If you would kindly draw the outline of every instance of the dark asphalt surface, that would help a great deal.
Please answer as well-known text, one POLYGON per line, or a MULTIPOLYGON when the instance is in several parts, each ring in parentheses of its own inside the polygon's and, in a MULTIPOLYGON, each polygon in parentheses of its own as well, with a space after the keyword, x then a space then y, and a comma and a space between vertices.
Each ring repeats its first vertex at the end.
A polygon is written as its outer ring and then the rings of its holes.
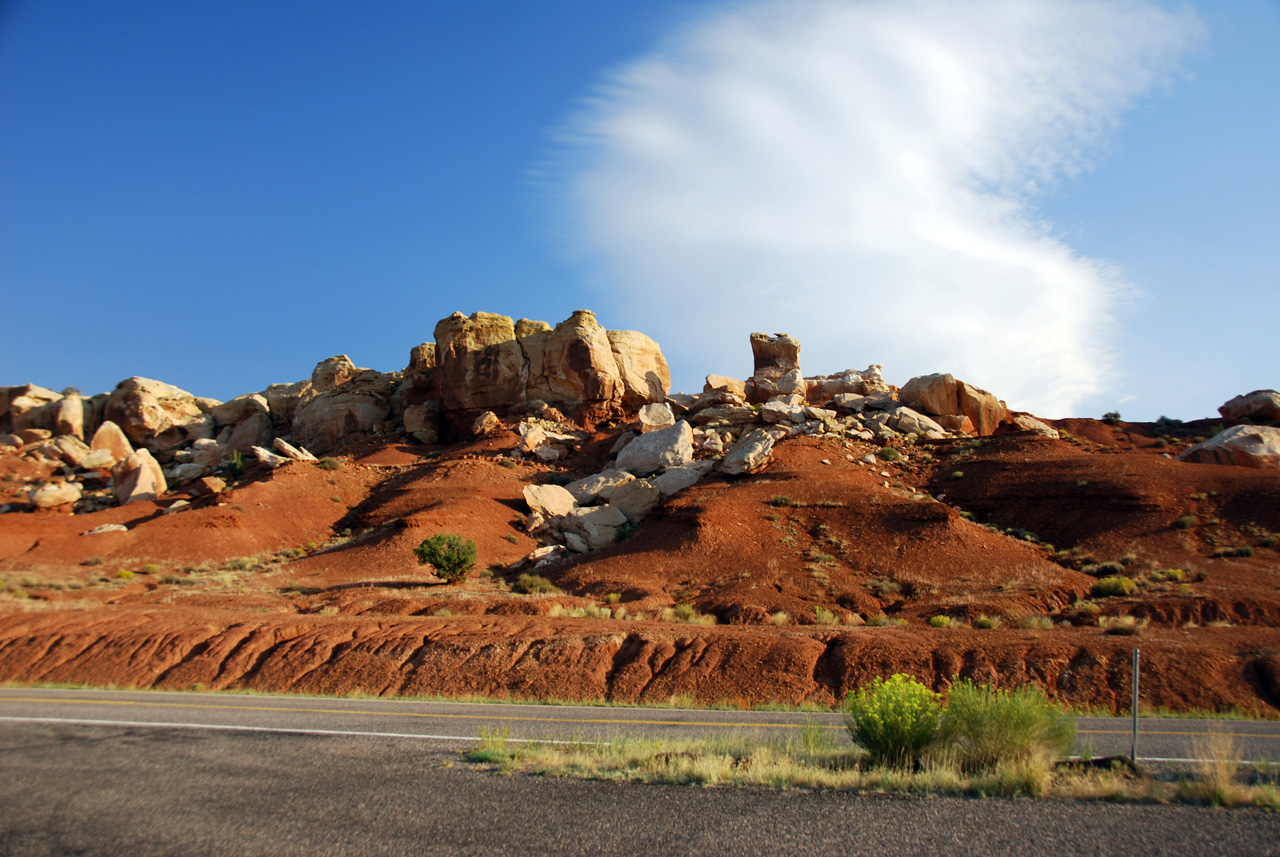
MULTIPOLYGON (((839 715, 778 712, 524 705, 196 693, 0 688, 0 730, 15 722, 45 721, 140 724, 194 724, 224 728, 356 733, 371 735, 411 735, 470 741, 483 729, 505 728, 513 739, 606 740, 620 734, 657 737, 697 737, 711 734, 740 733, 780 739, 795 736, 807 722, 823 725, 841 740, 848 740, 839 715)), ((1280 722, 1151 718, 1140 720, 1139 757, 1149 759, 1194 759, 1197 741, 1210 731, 1233 731, 1241 736, 1245 759, 1280 761, 1280 722)), ((1129 754, 1132 722, 1124 718, 1080 718, 1078 745, 1095 756, 1129 754)))
POLYGON ((616 784, 481 772, 457 762, 458 744, 418 739, 8 721, 0 725, 0 855, 505 855, 810 855, 986 854, 1121 855, 1264 855, 1280 853, 1280 815, 1255 811, 1019 800, 860 796, 840 793, 616 784))

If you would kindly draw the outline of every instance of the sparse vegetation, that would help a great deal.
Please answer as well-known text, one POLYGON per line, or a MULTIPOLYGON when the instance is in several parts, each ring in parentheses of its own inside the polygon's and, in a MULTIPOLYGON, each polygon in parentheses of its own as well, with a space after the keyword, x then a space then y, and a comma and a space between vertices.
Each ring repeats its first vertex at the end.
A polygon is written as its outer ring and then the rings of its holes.
POLYGON ((322 470, 331 471, 341 470, 343 463, 341 459, 330 457, 323 457, 318 461, 316 466, 322 470))
POLYGON ((835 613, 820 606, 815 606, 814 611, 815 615, 814 620, 817 625, 834 625, 839 623, 839 620, 835 613))
POLYGON ((512 544, 519 544, 519 537, 514 533, 506 533, 502 538, 512 544))
POLYGON ((116 578, 123 581, 128 581, 133 579, 135 575, 133 571, 126 569, 119 569, 116 573, 116 578))
POLYGON ((1091 588, 1091 594, 1095 597, 1120 597, 1132 595, 1137 589, 1136 583, 1130 578, 1126 576, 1112 576, 1099 579, 1091 588))
POLYGON ((1001 627, 1002 623, 1001 618, 989 616, 982 614, 977 617, 973 622, 973 628, 980 630, 993 630, 1001 627))
POLYGON ((1197 526, 1199 522, 1197 516, 1188 514, 1180 517, 1174 523, 1175 528, 1184 530, 1191 529, 1197 526))
POLYGON ((522 573, 511 586, 512 591, 519 594, 534 595, 550 595, 559 594, 561 590, 545 577, 530 573, 522 573))
POLYGON ((918 762, 937 745, 942 731, 942 706, 937 694, 912 677, 899 673, 886 680, 878 677, 861 689, 849 692, 844 705, 846 725, 852 742, 866 751, 873 765, 904 767, 918 762))
POLYGON ((902 457, 900 452, 896 449, 892 447, 882 447, 877 453, 878 457, 887 462, 898 462, 902 457))
POLYGON ((1129 615, 1121 616, 1103 616, 1099 618, 1099 626, 1103 628, 1106 634, 1117 636, 1135 636, 1141 633, 1142 629, 1146 627, 1147 621, 1139 621, 1136 617, 1129 615))
POLYGON ((1254 556, 1253 547, 1247 546, 1232 546, 1215 549, 1212 554, 1212 558, 1242 558, 1254 556))
POLYGON ((791 619, 790 615, 784 611, 777 611, 770 615, 770 623, 775 626, 784 626, 790 623, 791 619))
POLYGON ((473 569, 477 554, 476 543, 455 533, 437 533, 419 544, 415 551, 419 564, 429 564, 434 568, 436 575, 447 583, 453 583, 462 579, 473 569))
POLYGON ((929 619, 928 623, 931 627, 939 629, 946 629, 951 628, 953 623, 951 617, 944 615, 935 615, 929 619))

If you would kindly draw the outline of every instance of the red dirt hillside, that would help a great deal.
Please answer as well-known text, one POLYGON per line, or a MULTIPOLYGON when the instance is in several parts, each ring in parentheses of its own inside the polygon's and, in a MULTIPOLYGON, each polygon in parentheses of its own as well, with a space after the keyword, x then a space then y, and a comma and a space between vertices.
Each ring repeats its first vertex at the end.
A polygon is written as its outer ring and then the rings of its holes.
MULTIPOLYGON (((677 695, 748 705, 776 702, 832 704, 873 676, 904 670, 942 688, 957 674, 1009 686, 1032 682, 1067 702, 1115 709, 1127 705, 1129 650, 1143 647, 1145 706, 1280 711, 1280 467, 1196 462, 1194 447, 1235 431, 1271 428, 1263 417, 1151 424, 1071 420, 1049 424, 1009 412, 991 395, 943 375, 891 388, 877 369, 802 379, 795 340, 753 336, 757 372, 744 383, 724 378, 693 398, 623 380, 622 363, 662 356, 577 314, 558 328, 459 315, 395 377, 353 369, 330 387, 326 360, 291 407, 312 412, 309 425, 354 426, 347 434, 318 432, 330 457, 317 461, 282 431, 287 404, 192 405, 182 423, 133 429, 128 457, 88 468, 69 463, 63 434, 30 423, 66 397, 4 415, 17 443, 0 444, 0 680, 383 695, 432 694, 660 702, 677 695), (559 334, 581 383, 541 382, 559 401, 503 392, 460 401, 458 390, 512 390, 503 379, 530 375, 515 355, 555 351, 559 334), (443 584, 413 549, 434 533, 457 533, 477 544, 476 569, 460 584, 443 584), (164 487, 140 498, 120 492, 126 481, 136 489, 151 457, 164 487), (458 345, 462 329, 471 345, 515 361, 502 371, 458 345), (42 508, 35 498, 50 485, 80 496, 42 508), (385 413, 364 425, 357 409, 385 394, 385 413), (233 433, 258 432, 242 454, 229 442, 233 433), (1106 578, 1125 579, 1112 595, 1099 586, 1106 578), (316 406, 349 415, 319 421, 316 406)), ((86 455, 98 430, 81 428, 86 455)))

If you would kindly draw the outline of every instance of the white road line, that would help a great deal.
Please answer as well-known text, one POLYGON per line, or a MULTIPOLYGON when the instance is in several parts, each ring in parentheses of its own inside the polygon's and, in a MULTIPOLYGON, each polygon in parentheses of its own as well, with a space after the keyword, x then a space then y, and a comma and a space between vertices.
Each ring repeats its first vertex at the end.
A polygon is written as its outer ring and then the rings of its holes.
MULTIPOLYGON (((59 724, 146 727, 280 733, 306 735, 402 738, 425 740, 464 741, 476 742, 477 736, 431 735, 426 734, 284 728, 213 724, 81 719, 0 716, 0 721, 59 724)), ((536 739, 506 738, 509 743, 575 744, 606 745, 609 742, 600 742, 536 739)))

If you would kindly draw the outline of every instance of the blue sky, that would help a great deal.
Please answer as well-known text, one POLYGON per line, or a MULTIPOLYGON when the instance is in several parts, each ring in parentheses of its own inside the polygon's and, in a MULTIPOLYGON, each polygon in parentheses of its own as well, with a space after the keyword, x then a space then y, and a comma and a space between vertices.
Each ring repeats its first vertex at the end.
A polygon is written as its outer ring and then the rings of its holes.
POLYGON ((895 384, 923 371, 950 371, 1045 415, 1204 416, 1235 393, 1280 385, 1278 212, 1280 113, 1280 4, 1255 0, 1210 5, 980 1, 547 4, 15 2, 0 5, 0 298, 5 306, 0 381, 100 392, 137 373, 220 399, 308 376, 315 361, 340 352, 381 371, 396 370, 449 312, 485 310, 558 322, 579 306, 595 309, 605 326, 649 332, 671 359, 676 388, 695 389, 706 372, 749 373, 751 330, 787 330, 802 339, 807 374, 880 363, 895 384), (991 61, 1026 44, 1028 57, 991 61))

